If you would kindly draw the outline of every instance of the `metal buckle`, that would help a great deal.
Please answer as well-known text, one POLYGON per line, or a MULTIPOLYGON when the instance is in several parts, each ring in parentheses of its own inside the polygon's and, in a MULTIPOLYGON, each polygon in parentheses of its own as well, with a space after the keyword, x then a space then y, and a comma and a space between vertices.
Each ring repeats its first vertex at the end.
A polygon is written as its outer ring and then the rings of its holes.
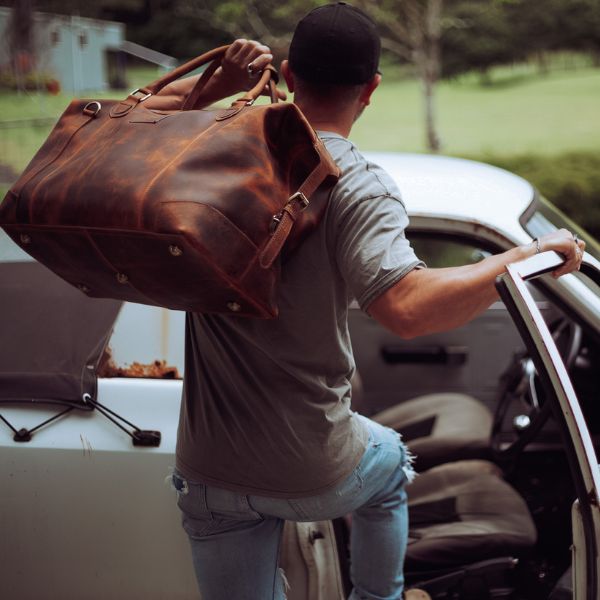
POLYGON ((131 97, 135 99, 140 103, 152 96, 152 93, 147 93, 142 91, 142 90, 138 88, 136 89, 130 93, 128 97, 131 97), (138 94, 142 94, 142 98, 137 98, 135 95, 138 94))
POLYGON ((254 104, 255 100, 254 98, 249 98, 246 96, 242 96, 232 102, 231 107, 235 107, 236 104, 243 102, 245 106, 251 106, 254 104))
POLYGON ((101 108, 101 103, 97 101, 93 101, 91 102, 87 103, 82 112, 88 116, 90 116, 94 117, 100 112, 101 108))
POLYGON ((302 211, 306 209, 309 205, 309 201, 306 197, 303 192, 299 191, 298 191, 289 198, 288 203, 288 204, 293 202, 297 200, 300 203, 302 211))

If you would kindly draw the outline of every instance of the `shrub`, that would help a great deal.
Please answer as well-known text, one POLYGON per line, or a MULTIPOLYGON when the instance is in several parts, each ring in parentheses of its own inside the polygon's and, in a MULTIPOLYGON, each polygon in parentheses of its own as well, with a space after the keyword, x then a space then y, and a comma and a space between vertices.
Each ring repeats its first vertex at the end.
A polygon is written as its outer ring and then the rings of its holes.
POLYGON ((600 241, 600 152, 587 152, 579 151, 553 156, 546 156, 531 154, 509 156, 485 155, 477 159, 517 173, 529 181, 549 200, 600 241))
POLYGON ((14 90, 21 89, 37 91, 46 91, 52 94, 57 94, 60 90, 60 84, 56 78, 51 74, 43 71, 32 71, 25 73, 18 77, 10 70, 0 70, 0 90, 14 90))

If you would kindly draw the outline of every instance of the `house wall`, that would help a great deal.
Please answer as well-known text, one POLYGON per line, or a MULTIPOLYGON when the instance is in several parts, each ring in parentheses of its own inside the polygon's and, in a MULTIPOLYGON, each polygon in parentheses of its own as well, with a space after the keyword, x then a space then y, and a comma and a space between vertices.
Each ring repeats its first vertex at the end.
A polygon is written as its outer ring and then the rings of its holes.
MULTIPOLYGON (((79 17, 35 12, 34 17, 34 41, 37 57, 37 70, 52 74, 60 83, 63 91, 78 95, 85 91, 100 90, 108 88, 108 81, 106 59, 106 50, 119 48, 124 40, 125 26, 119 23, 79 17)), ((7 64, 9 56, 7 28, 9 24, 11 9, 0 7, 0 37, 3 41, 0 47, 0 64, 7 64)))

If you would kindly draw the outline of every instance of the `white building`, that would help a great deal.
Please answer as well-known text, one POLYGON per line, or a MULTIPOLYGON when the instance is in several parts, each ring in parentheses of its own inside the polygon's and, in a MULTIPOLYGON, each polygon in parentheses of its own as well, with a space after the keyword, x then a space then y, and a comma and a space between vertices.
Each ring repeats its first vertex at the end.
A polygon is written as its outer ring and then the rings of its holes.
MULTIPOLYGON (((89 90, 98 91, 109 87, 109 55, 123 50, 125 27, 122 23, 72 16, 35 12, 33 32, 36 56, 36 70, 50 75, 58 80, 63 91, 76 95, 89 90)), ((11 14, 11 8, 0 7, 0 66, 9 64, 8 30, 11 14)))

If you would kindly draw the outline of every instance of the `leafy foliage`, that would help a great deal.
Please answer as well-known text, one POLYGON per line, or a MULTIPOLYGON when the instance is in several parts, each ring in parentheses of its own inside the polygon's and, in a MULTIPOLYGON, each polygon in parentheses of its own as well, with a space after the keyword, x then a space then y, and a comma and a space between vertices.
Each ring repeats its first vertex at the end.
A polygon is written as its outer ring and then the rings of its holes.
POLYGON ((445 77, 457 75, 466 71, 475 70, 485 73, 490 67, 515 60, 520 51, 514 47, 514 33, 502 4, 497 2, 483 2, 462 1, 454 3, 447 8, 445 33, 442 39, 442 73, 445 77))
POLYGON ((571 218, 592 234, 596 239, 600 241, 600 154, 589 152, 571 152, 555 156, 544 156, 533 154, 528 154, 506 157, 486 155, 478 159, 516 173, 528 180, 538 188, 540 192, 571 218))
POLYGON ((575 50, 589 52, 600 65, 600 3, 596 0, 546 0, 542 3, 537 0, 449 0, 446 5, 445 18, 449 26, 445 28, 442 44, 442 71, 444 76, 453 76, 476 68, 483 73, 492 66, 533 58, 537 60, 542 71, 547 68, 546 53, 558 50, 575 50))

